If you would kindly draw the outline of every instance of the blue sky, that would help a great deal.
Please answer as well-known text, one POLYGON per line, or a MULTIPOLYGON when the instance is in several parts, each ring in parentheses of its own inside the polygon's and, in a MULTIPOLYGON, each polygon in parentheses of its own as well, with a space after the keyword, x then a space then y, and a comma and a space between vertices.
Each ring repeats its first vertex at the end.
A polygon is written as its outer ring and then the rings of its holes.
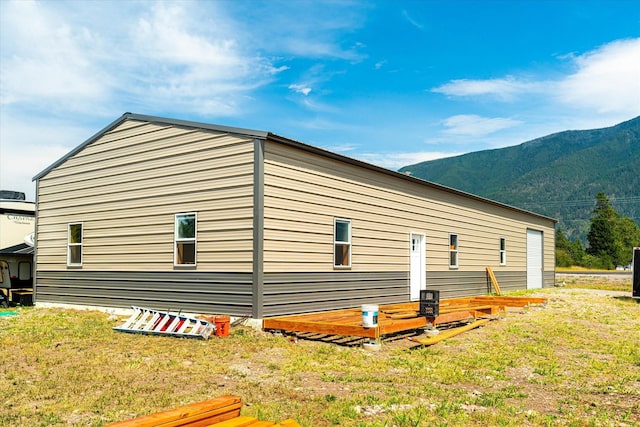
POLYGON ((430 159, 507 146, 568 129, 589 129, 613 125, 640 115, 640 4, 636 1, 478 1, 243 1, 0 1, 0 188, 26 192, 29 200, 35 197, 32 177, 125 112, 130 112, 264 130, 392 169, 430 159))

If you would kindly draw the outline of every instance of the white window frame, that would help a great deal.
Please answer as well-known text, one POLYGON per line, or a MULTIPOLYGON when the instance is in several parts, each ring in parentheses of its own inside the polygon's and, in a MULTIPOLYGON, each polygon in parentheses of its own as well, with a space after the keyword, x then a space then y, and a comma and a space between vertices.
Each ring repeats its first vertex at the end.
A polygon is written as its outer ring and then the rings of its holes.
POLYGON ((67 266, 72 267, 79 267, 83 265, 83 247, 84 231, 84 227, 82 222, 74 222, 68 223, 67 230, 67 266), (71 243, 71 227, 80 225, 80 242, 71 243), (71 249, 73 247, 80 247, 80 263, 72 262, 71 249))
POLYGON ((500 266, 506 266, 507 264, 507 257, 506 242, 506 238, 502 237, 500 237, 499 242, 500 262, 500 266))
POLYGON ((334 239, 333 246, 334 247, 333 254, 333 264, 335 269, 347 269, 351 268, 352 262, 352 222, 350 219, 340 218, 334 218, 333 227, 334 232, 333 235, 334 239), (339 246, 347 246, 348 252, 348 264, 336 264, 337 248, 339 246), (337 225, 339 222, 348 224, 348 241, 337 241, 337 225))
POLYGON ((455 233, 450 233, 448 241, 448 258, 449 268, 459 268, 459 235, 455 233), (456 258, 455 259, 455 263, 452 263, 452 257, 456 258), (452 244, 453 239, 455 236, 455 245, 452 244))
POLYGON ((183 268, 188 267, 195 267, 197 264, 197 225, 198 221, 196 212, 175 213, 174 220, 174 266, 183 268), (187 216, 194 216, 194 237, 184 238, 179 238, 178 221, 179 217, 184 217, 187 216), (194 263, 178 263, 178 243, 194 243, 194 263))

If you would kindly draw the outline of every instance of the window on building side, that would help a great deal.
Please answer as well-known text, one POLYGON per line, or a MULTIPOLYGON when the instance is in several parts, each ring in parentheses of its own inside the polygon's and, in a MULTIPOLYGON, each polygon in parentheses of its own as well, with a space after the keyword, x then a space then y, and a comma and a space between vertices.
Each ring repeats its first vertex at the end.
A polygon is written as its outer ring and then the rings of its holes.
POLYGON ((31 263, 29 262, 19 262, 18 265, 18 280, 24 281, 27 280, 31 280, 32 276, 32 270, 31 263))
POLYGON ((183 266, 185 265, 192 266, 196 264, 196 214, 194 213, 175 214, 175 241, 174 264, 178 266, 183 266))
POLYGON ((449 268, 458 268, 458 234, 449 234, 449 268))
POLYGON ((506 260, 506 239, 504 238, 500 238, 500 265, 506 265, 507 261, 506 260))
POLYGON ((70 266, 82 266, 83 241, 83 223, 72 223, 68 225, 68 242, 67 265, 70 266))
POLYGON ((334 267, 346 268, 351 266, 351 221, 343 219, 334 219, 334 267))

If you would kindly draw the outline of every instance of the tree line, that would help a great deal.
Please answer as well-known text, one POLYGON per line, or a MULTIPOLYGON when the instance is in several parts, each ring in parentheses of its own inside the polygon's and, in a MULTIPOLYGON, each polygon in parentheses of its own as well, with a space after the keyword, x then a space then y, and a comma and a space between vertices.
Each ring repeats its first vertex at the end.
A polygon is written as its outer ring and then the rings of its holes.
POLYGON ((559 227, 556 231, 556 266, 561 267, 580 266, 591 268, 612 270, 619 266, 625 267, 631 264, 634 247, 640 247, 640 228, 631 218, 620 215, 610 204, 609 199, 603 191, 596 195, 596 208, 591 212, 592 216, 587 237, 587 244, 586 249, 578 238, 571 242, 559 227))

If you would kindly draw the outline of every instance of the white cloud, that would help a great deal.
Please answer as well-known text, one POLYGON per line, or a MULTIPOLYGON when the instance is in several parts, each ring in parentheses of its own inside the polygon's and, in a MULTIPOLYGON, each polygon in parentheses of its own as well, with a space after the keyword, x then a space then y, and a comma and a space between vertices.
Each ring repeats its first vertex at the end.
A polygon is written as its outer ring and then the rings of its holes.
POLYGON ((299 84, 290 84, 288 88, 294 91, 294 92, 303 94, 304 96, 308 96, 309 94, 312 90, 313 89, 305 85, 299 84))
POLYGON ((2 1, 2 25, 1 104, 34 109, 58 110, 66 113, 91 110, 94 114, 97 106, 105 110, 129 110, 132 105, 140 110, 196 112, 202 115, 233 115, 242 110, 243 95, 272 81, 275 75, 287 69, 257 54, 237 29, 234 20, 224 14, 217 3, 147 2, 137 3, 134 10, 131 3, 115 3, 89 2, 78 5, 79 11, 64 2, 8 2, 2 1))
POLYGON ((31 2, 3 2, 1 39, 2 63, 0 70, 0 81, 2 105, 26 104, 36 102, 36 107, 51 109, 63 108, 71 111, 86 108, 91 101, 106 96, 108 79, 101 67, 94 62, 97 58, 95 48, 101 44, 99 37, 81 25, 69 25, 60 14, 47 9, 46 4, 31 2))
MULTIPOLYGON (((358 62, 366 58, 362 43, 344 35, 354 33, 366 23, 367 15, 366 11, 373 6, 364 2, 313 2, 283 1, 285 2, 251 2, 251 27, 247 31, 255 34, 252 44, 267 52, 274 52, 278 55, 293 56, 297 58, 326 59, 334 59, 358 62)), ((238 13, 247 16, 246 7, 238 13)), ((238 7, 242 7, 242 2, 238 2, 238 7)))
POLYGON ((426 161, 456 156, 464 153, 461 152, 450 152, 428 151, 417 151, 419 152, 370 153, 362 153, 350 155, 351 157, 392 170, 396 170, 402 167, 426 161))
POLYGON ((328 70, 324 64, 315 64, 303 72, 299 78, 303 83, 292 83, 287 87, 295 93, 303 94, 304 97, 289 98, 301 106, 310 111, 317 112, 332 112, 337 111, 335 107, 321 102, 318 100, 331 91, 323 88, 335 75, 344 73, 340 70, 328 70), (319 96, 313 97, 308 96, 312 91, 319 96))
POLYGON ((334 145, 326 147, 327 150, 333 152, 340 153, 344 154, 353 151, 357 149, 359 145, 357 144, 347 143, 343 143, 345 144, 338 145, 334 145))
POLYGON ((420 30, 424 30, 424 25, 420 23, 410 16, 407 10, 402 10, 402 15, 411 25, 420 30))
POLYGON ((453 80, 441 86, 431 89, 432 92, 439 93, 450 96, 466 97, 488 95, 492 96, 504 101, 512 101, 520 94, 539 90, 539 84, 516 79, 512 76, 508 76, 499 79, 481 80, 475 80, 463 79, 453 80))
POLYGON ((380 69, 387 64, 387 60, 384 60, 377 62, 374 66, 375 69, 378 70, 380 69))
POLYGON ((214 30, 202 30, 192 19, 198 15, 186 11, 182 4, 155 3, 150 16, 139 19, 132 31, 133 49, 141 53, 134 62, 130 74, 135 75, 137 70, 147 71, 136 75, 138 98, 146 97, 155 105, 178 107, 182 110, 195 110, 202 114, 235 114, 239 109, 238 95, 265 85, 272 80, 274 75, 288 68, 276 67, 269 60, 251 53, 241 40, 228 35, 235 35, 230 19, 224 16, 217 16, 217 21, 226 23, 221 27, 213 26, 214 30))
POLYGON ((505 129, 522 124, 519 121, 507 118, 488 118, 475 115, 455 115, 444 120, 443 124, 446 128, 444 131, 445 134, 454 135, 478 137, 484 136, 505 129))
POLYGON ((532 96, 544 96, 543 106, 548 109, 556 109, 560 115, 566 113, 567 108, 582 112, 582 118, 585 113, 591 112, 587 122, 604 124, 598 114, 609 114, 605 123, 610 125, 640 114, 640 38, 615 41, 578 56, 568 55, 560 59, 573 61, 574 71, 560 79, 552 80, 524 78, 515 76, 484 80, 457 79, 432 89, 430 91, 453 97, 489 97, 508 102, 523 101, 532 96))
POLYGON ((72 121, 64 122, 38 117, 33 117, 28 121, 23 121, 4 111, 0 117, 0 156, 2 163, 0 170, 0 188, 5 189, 25 192, 28 199, 33 200, 35 196, 32 178, 95 133, 96 129, 79 126, 72 121))
POLYGON ((346 156, 375 165, 389 169, 396 170, 408 165, 414 164, 426 161, 456 156, 464 153, 462 152, 426 151, 404 152, 378 152, 380 153, 358 151, 363 146, 353 143, 345 143, 322 147, 332 152, 339 153, 346 156))
POLYGON ((281 41, 284 43, 279 47, 292 54, 300 57, 321 58, 325 57, 353 61, 362 61, 366 56, 358 51, 361 46, 357 45, 347 49, 343 48, 336 43, 330 40, 316 40, 308 38, 290 38, 281 41))
POLYGON ((576 108, 588 108, 600 113, 620 113, 627 116, 640 114, 640 38, 615 41, 574 59, 577 68, 576 72, 569 76, 558 84, 557 96, 560 102, 576 108))

